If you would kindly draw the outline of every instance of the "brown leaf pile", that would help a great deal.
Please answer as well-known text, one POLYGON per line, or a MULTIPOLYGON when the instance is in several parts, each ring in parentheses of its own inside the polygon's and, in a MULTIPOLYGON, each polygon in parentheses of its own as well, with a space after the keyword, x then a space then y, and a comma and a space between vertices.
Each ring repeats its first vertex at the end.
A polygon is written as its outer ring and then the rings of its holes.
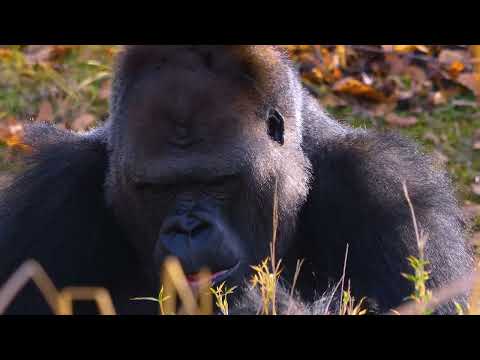
POLYGON ((7 117, 4 121, 0 122, 0 138, 3 143, 10 148, 14 150, 24 151, 29 151, 29 147, 23 144, 23 125, 19 122, 13 117, 7 117))
POLYGON ((414 116, 402 117, 393 113, 395 111, 421 112, 449 102, 457 95, 470 94, 480 97, 480 53, 479 46, 454 45, 445 46, 435 45, 285 45, 298 67, 305 83, 310 90, 319 97, 322 103, 327 106, 341 106, 352 104, 373 116, 384 116, 387 123, 393 126, 408 127, 417 123, 414 116))

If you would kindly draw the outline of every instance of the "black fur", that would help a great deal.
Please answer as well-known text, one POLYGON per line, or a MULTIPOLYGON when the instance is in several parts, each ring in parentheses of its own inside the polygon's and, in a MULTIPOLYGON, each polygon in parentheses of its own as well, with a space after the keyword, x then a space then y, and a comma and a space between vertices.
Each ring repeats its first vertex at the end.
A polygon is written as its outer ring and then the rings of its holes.
MULTIPOLYGON (((126 128, 126 96, 134 90, 135 81, 154 57, 161 66, 176 66, 179 62, 196 72, 196 58, 202 58, 202 67, 247 88, 253 78, 254 87, 244 102, 255 105, 257 117, 268 114, 269 106, 282 114, 285 136, 259 142, 256 134, 237 143, 232 136, 229 157, 232 168, 248 159, 250 182, 239 196, 244 205, 232 210, 236 216, 232 226, 240 239, 239 249, 243 249, 253 263, 268 256, 271 218, 272 178, 278 178, 279 218, 278 254, 283 258, 285 282, 291 281, 297 259, 306 259, 297 286, 301 304, 314 301, 341 278, 348 243, 346 274, 356 299, 367 296, 381 312, 400 304, 414 289, 400 274, 410 272, 406 257, 419 254, 409 209, 402 190, 402 181, 406 181, 419 224, 428 235, 426 254, 431 270, 430 288, 438 288, 470 272, 473 264, 472 252, 465 240, 466 227, 445 170, 439 168, 410 141, 391 133, 384 134, 354 129, 341 125, 325 114, 314 99, 303 89, 285 55, 271 47, 231 47, 133 46, 120 57, 111 104, 111 117, 105 126, 87 134, 79 135, 56 129, 48 125, 34 125, 27 131, 27 140, 36 150, 28 168, 0 197, 0 283, 4 282, 24 260, 34 258, 43 265, 58 287, 74 285, 104 286, 112 292, 117 309, 122 313, 156 313, 157 306, 130 302, 131 297, 155 295, 158 287, 152 260, 146 258, 153 244, 138 245, 140 237, 149 236, 150 213, 136 210, 125 164, 133 155, 126 128), (239 73, 237 62, 243 66, 239 73)), ((9 313, 41 313, 49 311, 37 292, 29 286, 9 308, 9 313)), ((317 302, 296 312, 317 314, 325 311, 325 302, 317 302)), ((252 309, 246 300, 232 313, 244 313, 252 309)), ((437 310, 442 314, 455 312, 452 302, 437 310)), ((223 159, 220 155, 209 160, 212 167, 223 159)), ((456 300, 464 303, 465 296, 456 300)))

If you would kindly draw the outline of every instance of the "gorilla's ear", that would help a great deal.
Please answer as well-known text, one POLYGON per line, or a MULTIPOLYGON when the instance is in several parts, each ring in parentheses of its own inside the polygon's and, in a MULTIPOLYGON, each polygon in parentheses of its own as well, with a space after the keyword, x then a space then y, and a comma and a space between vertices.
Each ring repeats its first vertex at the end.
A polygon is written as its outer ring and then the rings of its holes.
POLYGON ((281 145, 284 145, 284 120, 282 115, 275 109, 270 109, 268 113, 267 126, 268 124, 268 133, 270 137, 281 145))

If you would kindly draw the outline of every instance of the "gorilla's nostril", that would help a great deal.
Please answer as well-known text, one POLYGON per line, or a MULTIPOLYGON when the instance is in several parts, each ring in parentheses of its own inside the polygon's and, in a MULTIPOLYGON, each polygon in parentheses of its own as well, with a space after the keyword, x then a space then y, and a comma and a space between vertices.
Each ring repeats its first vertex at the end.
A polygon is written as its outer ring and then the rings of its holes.
POLYGON ((210 224, 203 222, 198 222, 198 225, 191 230, 191 236, 194 237, 198 237, 200 234, 205 232, 211 228, 210 224))
POLYGON ((167 233, 171 234, 174 233, 189 234, 193 234, 205 229, 210 225, 193 217, 185 215, 186 216, 178 216, 167 219, 164 224, 161 231, 163 233, 167 233))

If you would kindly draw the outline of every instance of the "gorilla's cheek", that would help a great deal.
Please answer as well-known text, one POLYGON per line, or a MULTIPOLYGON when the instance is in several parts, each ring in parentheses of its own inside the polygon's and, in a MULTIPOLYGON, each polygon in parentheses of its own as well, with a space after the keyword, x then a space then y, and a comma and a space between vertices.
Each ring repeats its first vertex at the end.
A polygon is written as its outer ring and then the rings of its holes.
POLYGON ((172 256, 178 258, 182 265, 185 273, 189 275, 197 274, 201 270, 206 268, 213 274, 218 274, 219 279, 232 276, 243 268, 242 264, 246 263, 245 252, 238 237, 227 224, 220 208, 214 202, 203 201, 194 203, 194 202, 178 202, 175 207, 163 221, 155 247, 154 256, 156 265, 159 269, 167 257, 172 256))

